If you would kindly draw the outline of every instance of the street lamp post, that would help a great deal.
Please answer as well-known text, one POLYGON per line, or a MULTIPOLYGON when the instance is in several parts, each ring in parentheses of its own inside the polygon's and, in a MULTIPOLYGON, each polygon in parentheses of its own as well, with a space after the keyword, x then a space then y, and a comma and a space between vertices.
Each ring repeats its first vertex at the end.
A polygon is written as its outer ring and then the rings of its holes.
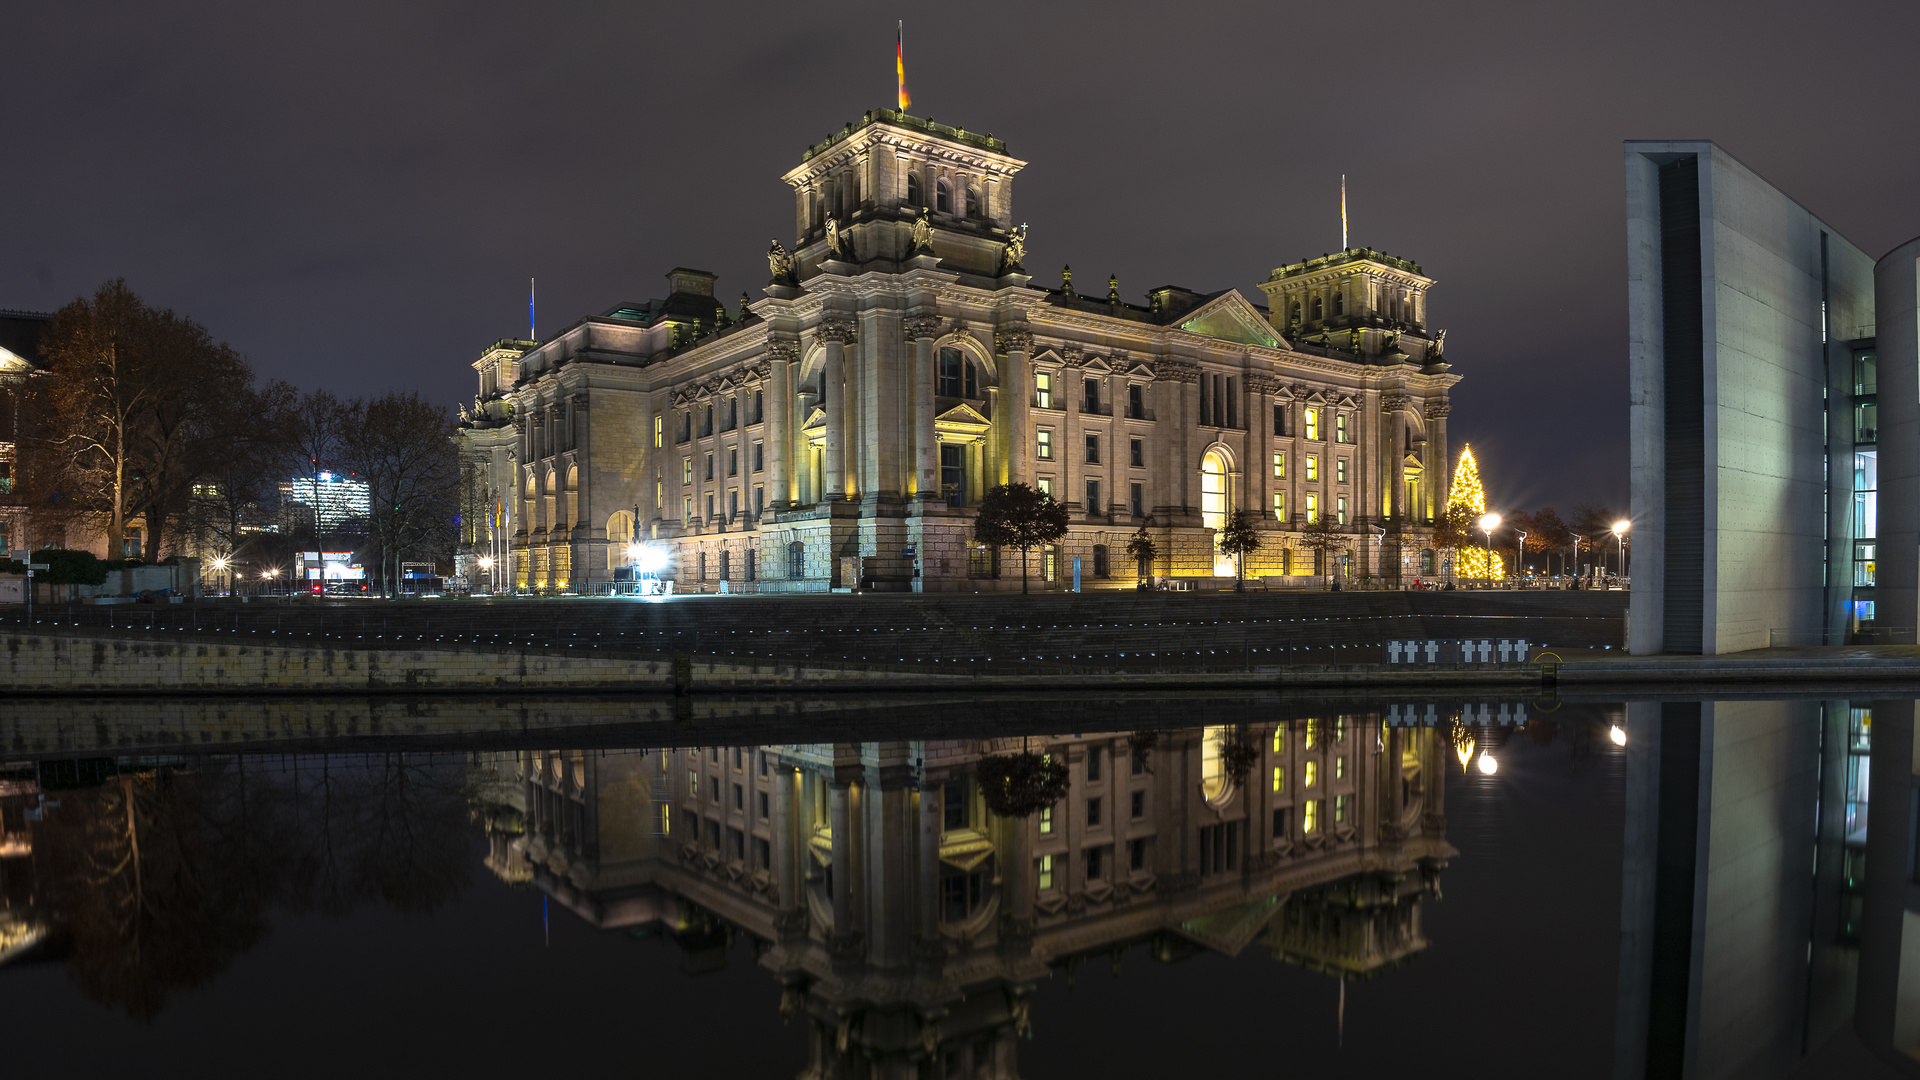
POLYGON ((1623 519, 1613 523, 1612 530, 1619 543, 1620 572, 1619 576, 1623 579, 1627 578, 1624 556, 1624 538, 1630 527, 1630 521, 1623 519))
POLYGON ((1500 514, 1490 512, 1485 514, 1477 521, 1486 537, 1486 562, 1484 568, 1487 577, 1488 587, 1491 587, 1492 564, 1491 541, 1491 532, 1499 526, 1502 520, 1500 514))
POLYGON ((1525 569, 1524 562, 1524 542, 1528 534, 1524 531, 1515 530, 1517 538, 1516 545, 1516 577, 1523 582, 1525 569))

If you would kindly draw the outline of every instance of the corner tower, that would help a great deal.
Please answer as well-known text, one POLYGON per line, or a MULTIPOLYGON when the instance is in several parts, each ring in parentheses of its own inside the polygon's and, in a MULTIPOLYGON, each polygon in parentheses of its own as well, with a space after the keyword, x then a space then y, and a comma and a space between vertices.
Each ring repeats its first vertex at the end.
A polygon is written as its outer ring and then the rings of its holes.
POLYGON ((1397 362, 1409 360, 1422 364, 1437 362, 1441 345, 1427 327, 1426 291, 1436 283, 1423 275, 1418 264, 1368 248, 1350 248, 1341 252, 1278 267, 1259 287, 1268 295, 1271 322, 1287 339, 1397 362))
POLYGON ((867 269, 896 273, 914 255, 913 226, 925 208, 931 228, 933 249, 944 269, 978 277, 996 277, 1015 221, 1011 211, 1013 178, 1027 163, 1007 155, 1004 140, 890 110, 870 111, 806 151, 800 164, 782 177, 795 191, 796 228, 795 263, 802 278, 816 274, 827 253, 828 218, 835 220, 841 236, 841 260, 867 269))

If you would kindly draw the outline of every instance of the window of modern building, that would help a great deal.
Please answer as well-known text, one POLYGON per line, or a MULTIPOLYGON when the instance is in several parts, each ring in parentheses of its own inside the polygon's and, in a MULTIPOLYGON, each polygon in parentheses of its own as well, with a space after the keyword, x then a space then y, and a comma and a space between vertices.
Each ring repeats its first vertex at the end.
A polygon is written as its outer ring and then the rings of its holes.
POLYGON ((1047 372, 1036 372, 1035 377, 1035 405, 1041 408, 1049 409, 1053 408, 1052 385, 1052 374, 1047 372))
POLYGON ((1318 478, 1318 470, 1319 460, 1317 454, 1307 454, 1305 460, 1305 479, 1309 482, 1316 482, 1318 478))
POLYGON ((1100 480, 1090 479, 1085 482, 1085 499, 1084 507, 1087 513, 1100 513, 1100 480))
POLYGON ((1139 483, 1131 483, 1130 488, 1129 510, 1132 517, 1141 518, 1145 517, 1144 508, 1143 485, 1139 483))
POLYGON ((1144 467, 1144 441, 1139 438, 1132 438, 1130 442, 1130 466, 1135 467, 1144 467))
POLYGON ((1053 456, 1052 449, 1052 431, 1042 429, 1036 432, 1037 457, 1042 460, 1051 460, 1053 456))
POLYGON ((1097 797, 1086 800, 1086 819, 1088 827, 1096 827, 1102 825, 1102 800, 1097 797))
POLYGON ((1303 419, 1306 439, 1316 441, 1320 438, 1319 433, 1319 408, 1308 408, 1303 411, 1303 419))
POLYGON ((1091 464, 1099 464, 1099 436, 1095 434, 1087 434, 1084 438, 1084 450, 1085 454, 1084 461, 1091 464))
POLYGON ((1853 455, 1853 532, 1856 538, 1877 538, 1877 451, 1858 452, 1853 455))
POLYGON ((1128 407, 1127 416, 1132 419, 1144 419, 1143 388, 1140 384, 1129 384, 1128 391, 1128 407))

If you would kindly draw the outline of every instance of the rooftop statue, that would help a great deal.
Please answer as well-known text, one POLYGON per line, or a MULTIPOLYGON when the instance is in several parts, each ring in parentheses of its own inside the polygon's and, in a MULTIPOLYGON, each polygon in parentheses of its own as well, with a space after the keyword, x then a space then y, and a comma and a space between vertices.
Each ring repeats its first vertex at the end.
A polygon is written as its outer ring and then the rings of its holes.
POLYGON ((793 284, 794 266, 792 256, 776 238, 772 242, 767 254, 772 283, 777 284, 793 284))
POLYGON ((921 216, 914 221, 911 234, 912 248, 913 254, 931 254, 932 250, 930 222, 927 208, 923 207, 921 216))
POLYGON ((1022 271, 1026 248, 1025 243, 1028 229, 1028 225, 1024 223, 1010 231, 1005 252, 1004 269, 1008 271, 1022 271))
POLYGON ((843 240, 837 219, 829 215, 826 220, 826 236, 828 257, 837 259, 846 257, 847 253, 843 246, 843 240))
POLYGON ((1435 334, 1431 343, 1428 354, 1429 360, 1436 360, 1444 354, 1445 340, 1448 330, 1440 329, 1435 334))

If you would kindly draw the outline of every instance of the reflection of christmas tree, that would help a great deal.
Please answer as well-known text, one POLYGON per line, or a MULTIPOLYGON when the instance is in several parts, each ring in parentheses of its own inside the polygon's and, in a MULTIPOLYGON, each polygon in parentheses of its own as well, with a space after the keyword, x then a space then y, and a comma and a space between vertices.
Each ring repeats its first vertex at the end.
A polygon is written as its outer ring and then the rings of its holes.
MULTIPOLYGON (((1478 519, 1487 510, 1484 493, 1477 466, 1469 445, 1463 445, 1453 476, 1446 503, 1449 511, 1458 506, 1467 509, 1476 529, 1478 519)), ((1456 574, 1465 578, 1488 578, 1504 576, 1504 564, 1498 554, 1491 554, 1483 547, 1462 547, 1456 555, 1456 574)))

